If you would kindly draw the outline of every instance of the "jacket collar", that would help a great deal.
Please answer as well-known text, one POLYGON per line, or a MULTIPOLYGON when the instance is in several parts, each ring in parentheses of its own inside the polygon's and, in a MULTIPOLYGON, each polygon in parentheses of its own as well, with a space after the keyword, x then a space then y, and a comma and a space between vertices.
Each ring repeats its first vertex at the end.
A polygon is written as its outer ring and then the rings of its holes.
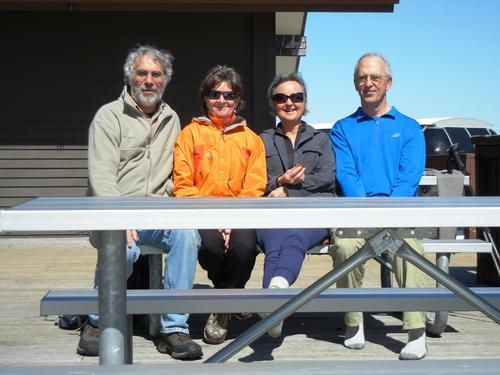
MULTIPOLYGON (((288 154, 287 147, 285 143, 286 139, 286 136, 283 132, 280 126, 276 126, 273 130, 273 142, 278 152, 279 157, 284 171, 288 170, 288 154)), ((299 142, 298 144, 299 146, 311 139, 312 139, 316 131, 316 130, 302 121, 301 128, 303 129, 299 129, 300 133, 299 142)))
MULTIPOLYGON (((355 113, 353 115, 358 123, 364 121, 368 120, 373 118, 374 117, 368 115, 363 112, 361 107, 359 107, 355 113)), ((392 106, 390 110, 386 113, 379 117, 383 118, 386 118, 395 119, 398 113, 397 109, 393 106, 392 106)))
MULTIPOLYGON (((304 143, 313 137, 316 131, 313 127, 309 126, 305 121, 302 121, 300 127, 301 125, 301 129, 299 129, 300 134, 299 141, 299 145, 304 143)), ((281 128, 279 123, 274 129, 274 132, 275 136, 282 137, 286 137, 281 128)), ((283 142, 283 147, 285 147, 284 144, 283 142)))
MULTIPOLYGON (((236 128, 241 127, 245 127, 247 126, 246 121, 243 117, 239 116, 235 116, 237 117, 234 119, 228 124, 226 126, 222 131, 222 133, 226 133, 236 128)), ((201 125, 210 126, 217 129, 218 130, 220 130, 217 125, 213 123, 211 119, 206 116, 199 116, 201 117, 193 118, 192 121, 194 122, 201 125)))

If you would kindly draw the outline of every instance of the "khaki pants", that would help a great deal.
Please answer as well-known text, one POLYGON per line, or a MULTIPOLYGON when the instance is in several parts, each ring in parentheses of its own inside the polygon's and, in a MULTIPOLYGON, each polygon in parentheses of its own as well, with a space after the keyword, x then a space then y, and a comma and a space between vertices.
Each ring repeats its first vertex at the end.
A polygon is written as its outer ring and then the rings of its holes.
MULTIPOLYGON (((388 259, 392 265, 396 280, 400 287, 404 287, 419 288, 424 287, 424 273, 409 262, 403 260, 399 257, 395 257, 392 253, 388 253, 388 259)), ((334 270, 338 267, 365 244, 365 240, 358 238, 335 238, 335 244, 339 247, 331 252, 334 262, 334 270)), ((349 273, 344 277, 338 280, 336 284, 338 288, 361 288, 365 271, 364 263, 349 273)), ((411 329, 424 328, 426 324, 425 312, 403 312, 403 329, 411 329)), ((363 321, 363 316, 361 312, 348 312, 345 316, 345 324, 350 327, 358 326, 363 321)), ((404 240, 419 254, 423 254, 423 247, 420 241, 412 238, 404 240)))

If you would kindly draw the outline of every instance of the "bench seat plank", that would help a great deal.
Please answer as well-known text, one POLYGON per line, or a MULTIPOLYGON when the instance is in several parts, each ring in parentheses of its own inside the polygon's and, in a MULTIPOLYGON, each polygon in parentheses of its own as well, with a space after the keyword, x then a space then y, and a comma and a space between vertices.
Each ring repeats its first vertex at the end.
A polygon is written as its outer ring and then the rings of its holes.
MULTIPOLYGON (((478 239, 445 240, 437 239, 423 239, 422 244, 424 247, 424 252, 429 253, 491 253, 492 249, 491 243, 478 239)), ((308 250, 308 254, 328 254, 329 246, 331 245, 318 245, 308 250)))
MULTIPOLYGON (((252 312, 272 312, 296 295, 303 289, 204 289, 182 290, 127 290, 127 314, 171 313, 252 312)), ((379 312, 402 311, 471 311, 475 309, 446 288, 374 288, 342 289, 332 288, 327 290, 300 309, 299 312, 334 312, 357 311, 379 312)), ((49 291, 41 301, 41 315, 76 314, 89 314, 98 312, 98 297, 96 290, 68 290, 66 291, 49 291)), ((500 288, 471 288, 471 291, 493 304, 496 308, 500 308, 500 288)))
POLYGON ((491 243, 478 239, 447 240, 431 239, 423 239, 422 242, 425 252, 443 253, 491 253, 492 249, 491 243))

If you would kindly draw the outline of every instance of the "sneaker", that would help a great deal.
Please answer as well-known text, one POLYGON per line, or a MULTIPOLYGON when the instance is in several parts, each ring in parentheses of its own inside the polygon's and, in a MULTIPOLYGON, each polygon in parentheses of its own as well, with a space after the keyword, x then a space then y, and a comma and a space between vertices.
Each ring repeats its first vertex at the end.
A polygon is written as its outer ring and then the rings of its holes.
POLYGON ((185 360, 195 360, 201 358, 203 354, 201 346, 197 344, 190 338, 188 334, 181 332, 175 332, 168 334, 162 333, 158 344, 157 349, 160 353, 169 354, 172 358, 176 359, 185 360))
MULTIPOLYGON (((267 331, 267 334, 271 337, 276 338, 281 336, 282 332, 283 325, 283 321, 281 321, 281 322, 271 328, 267 331)), ((259 313, 260 317, 263 319, 267 318, 270 314, 268 313, 259 313)))
POLYGON ((77 354, 84 356, 99 356, 99 328, 95 327, 89 323, 86 323, 83 327, 80 334, 80 338, 77 349, 77 354))
POLYGON ((219 344, 225 341, 228 331, 228 327, 231 314, 218 313, 220 314, 210 314, 204 329, 203 338, 204 341, 209 344, 219 344))

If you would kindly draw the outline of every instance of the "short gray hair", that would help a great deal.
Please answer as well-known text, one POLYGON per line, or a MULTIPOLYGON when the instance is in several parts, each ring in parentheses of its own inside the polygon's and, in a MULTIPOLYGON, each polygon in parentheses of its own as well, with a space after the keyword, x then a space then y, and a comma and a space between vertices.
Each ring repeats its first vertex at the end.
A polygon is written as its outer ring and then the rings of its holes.
POLYGON ((392 79, 392 70, 391 66, 389 62, 382 54, 375 52, 369 52, 364 54, 358 59, 356 64, 354 68, 354 79, 356 79, 360 63, 364 58, 370 57, 374 57, 379 59, 383 62, 386 76, 391 79, 392 79))
POLYGON ((276 75, 271 83, 267 91, 267 96, 269 105, 271 109, 271 113, 275 116, 274 103, 272 99, 275 89, 281 84, 285 82, 290 82, 288 81, 296 82, 301 85, 304 94, 305 110, 304 114, 308 114, 307 107, 307 88, 304 80, 301 74, 297 72, 286 72, 276 75))
POLYGON ((132 76, 135 72, 135 68, 137 63, 140 58, 147 55, 152 57, 154 61, 160 64, 163 68, 163 72, 165 76, 165 84, 167 84, 171 79, 173 71, 172 66, 173 57, 169 51, 163 50, 158 49, 150 45, 137 45, 136 47, 129 51, 124 66, 124 81, 126 85, 130 85, 132 76))

